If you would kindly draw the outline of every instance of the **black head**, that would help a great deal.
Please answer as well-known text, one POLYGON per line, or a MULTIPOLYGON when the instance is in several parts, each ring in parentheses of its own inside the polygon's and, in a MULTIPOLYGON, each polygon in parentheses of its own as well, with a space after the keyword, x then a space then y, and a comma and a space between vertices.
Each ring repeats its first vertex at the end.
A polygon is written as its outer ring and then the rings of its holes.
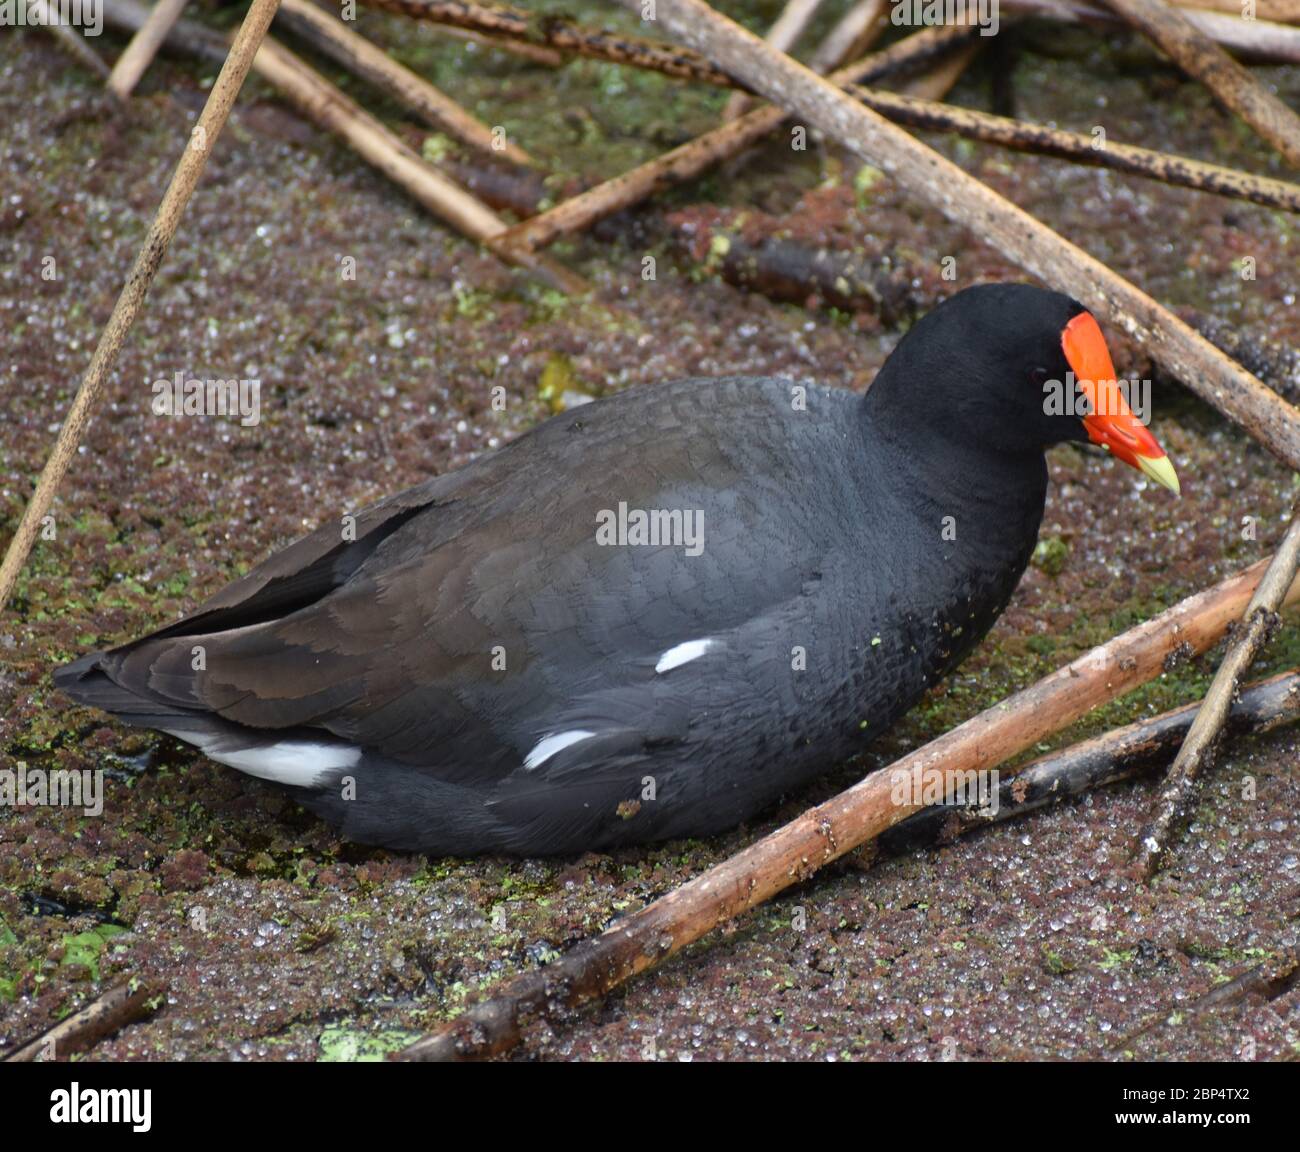
POLYGON ((1115 372, 1099 326, 1088 310, 1070 296, 1025 284, 986 284, 963 290, 932 310, 907 333, 879 373, 866 402, 873 421, 882 421, 930 449, 1009 456, 1040 455, 1047 446, 1059 442, 1092 440, 1176 491, 1176 479, 1164 453, 1114 386, 1115 372))

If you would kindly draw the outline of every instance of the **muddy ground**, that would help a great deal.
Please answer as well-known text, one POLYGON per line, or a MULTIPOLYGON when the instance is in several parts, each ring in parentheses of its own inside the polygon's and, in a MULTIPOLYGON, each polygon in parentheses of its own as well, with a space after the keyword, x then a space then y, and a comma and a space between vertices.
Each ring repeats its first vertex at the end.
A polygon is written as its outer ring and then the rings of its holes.
MULTIPOLYGON (((1095 453, 1057 448, 1039 555, 999 625, 966 665, 865 756, 752 824, 719 838, 560 861, 425 859, 348 846, 282 794, 156 735, 123 730, 55 693, 49 671, 70 657, 167 623, 305 529, 473 458, 543 418, 562 391, 608 392, 682 374, 771 373, 863 389, 907 320, 772 300, 723 283, 706 255, 669 238, 708 224, 782 229, 900 277, 918 308, 970 282, 1017 275, 996 253, 908 203, 887 180, 818 145, 796 155, 778 143, 554 253, 595 285, 593 299, 574 302, 511 271, 446 230, 254 81, 241 98, 54 509, 54 538, 40 541, 0 627, 0 759, 5 767, 102 768, 108 776, 102 817, 52 807, 0 809, 0 1050, 37 1034, 128 973, 167 984, 159 1011, 97 1046, 87 1059, 353 1059, 382 1056, 489 990, 685 881, 811 804, 1128 626, 1267 553, 1282 534, 1298 479, 1178 386, 1156 379, 1154 429, 1180 468, 1181 501, 1095 453), (261 424, 153 416, 149 383, 177 373, 262 380, 261 424), (493 386, 506 388, 506 411, 490 408, 493 386)), ((1232 746, 1205 784, 1193 825, 1155 886, 1136 889, 1118 875, 1153 789, 1137 782, 901 859, 850 857, 560 1028, 535 1028, 518 1054, 523 1059, 1293 1058, 1300 1052, 1300 988, 1196 1012, 1197 998, 1256 964, 1284 966, 1300 917, 1300 733, 1287 731, 1232 746)), ((213 74, 211 65, 161 60, 125 114, 113 114, 90 79, 38 32, 4 30, 0 45, 0 541, 11 534, 213 74)), ((1295 219, 1268 210, 936 137, 944 152, 1167 303, 1204 310, 1245 332, 1299 345, 1295 219)), ((711 126, 726 95, 586 61, 555 72, 365 12, 360 27, 535 153, 556 193, 617 172, 711 126)), ((956 88, 953 99, 1039 120, 1282 175, 1252 135, 1130 37, 1036 25, 1003 32, 956 88)), ((1213 673, 1215 652, 1092 716, 1059 742, 1196 698, 1213 673)), ((353 82, 343 84, 431 156, 450 161, 456 150, 353 82)), ((1257 671, 1300 664, 1294 617, 1257 671)), ((1300 69, 1260 71, 1293 106, 1300 106, 1300 69)), ((1148 372, 1141 353, 1115 340, 1120 374, 1148 372)), ((592 21, 622 21, 609 6, 567 4, 592 21)), ((776 3, 742 9, 755 28, 772 20, 776 3)))

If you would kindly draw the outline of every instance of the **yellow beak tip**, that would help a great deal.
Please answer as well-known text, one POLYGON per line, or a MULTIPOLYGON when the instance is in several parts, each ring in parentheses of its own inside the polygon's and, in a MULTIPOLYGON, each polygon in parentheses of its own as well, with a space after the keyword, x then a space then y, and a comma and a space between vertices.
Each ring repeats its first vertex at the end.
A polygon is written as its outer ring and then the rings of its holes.
POLYGON ((1142 472, 1157 483, 1173 492, 1177 496, 1182 495, 1177 474, 1167 456, 1154 458, 1137 455, 1136 460, 1142 472))

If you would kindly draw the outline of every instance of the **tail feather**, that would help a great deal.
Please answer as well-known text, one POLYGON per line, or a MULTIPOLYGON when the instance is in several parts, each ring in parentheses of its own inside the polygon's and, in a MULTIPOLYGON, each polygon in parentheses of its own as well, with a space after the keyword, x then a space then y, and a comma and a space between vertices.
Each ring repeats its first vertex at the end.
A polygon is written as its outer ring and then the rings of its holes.
POLYGON ((302 788, 321 788, 336 776, 360 763, 362 750, 325 732, 301 730, 260 731, 228 721, 211 711, 198 707, 187 708, 123 686, 110 676, 119 653, 92 653, 54 671, 53 678, 57 687, 79 703, 106 711, 128 725, 158 729, 197 747, 210 758, 259 778, 302 788))
POLYGON ((108 653, 95 652, 54 670, 53 679, 56 687, 80 704, 93 707, 112 714, 125 723, 135 726, 174 729, 178 728, 203 727, 203 714, 133 690, 118 683, 107 674, 104 665, 108 653))

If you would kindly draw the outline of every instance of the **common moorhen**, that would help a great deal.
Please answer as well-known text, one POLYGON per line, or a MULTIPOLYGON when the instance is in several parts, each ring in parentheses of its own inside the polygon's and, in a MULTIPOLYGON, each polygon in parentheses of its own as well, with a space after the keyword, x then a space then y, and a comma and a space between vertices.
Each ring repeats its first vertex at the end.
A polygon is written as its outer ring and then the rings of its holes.
POLYGON ((195 744, 214 760, 282 785, 357 842, 435 853, 567 853, 719 831, 747 818, 877 738, 979 642, 1006 605, 1034 550, 1048 479, 1043 449, 1055 442, 1090 439, 1177 493, 1174 468, 1112 383, 1116 375, 1097 321, 1074 299, 1025 284, 971 287, 932 310, 898 345, 865 395, 766 378, 689 379, 631 390, 556 416, 499 450, 358 513, 353 530, 332 521, 286 548, 174 625, 57 670, 55 682, 75 699, 195 744))

